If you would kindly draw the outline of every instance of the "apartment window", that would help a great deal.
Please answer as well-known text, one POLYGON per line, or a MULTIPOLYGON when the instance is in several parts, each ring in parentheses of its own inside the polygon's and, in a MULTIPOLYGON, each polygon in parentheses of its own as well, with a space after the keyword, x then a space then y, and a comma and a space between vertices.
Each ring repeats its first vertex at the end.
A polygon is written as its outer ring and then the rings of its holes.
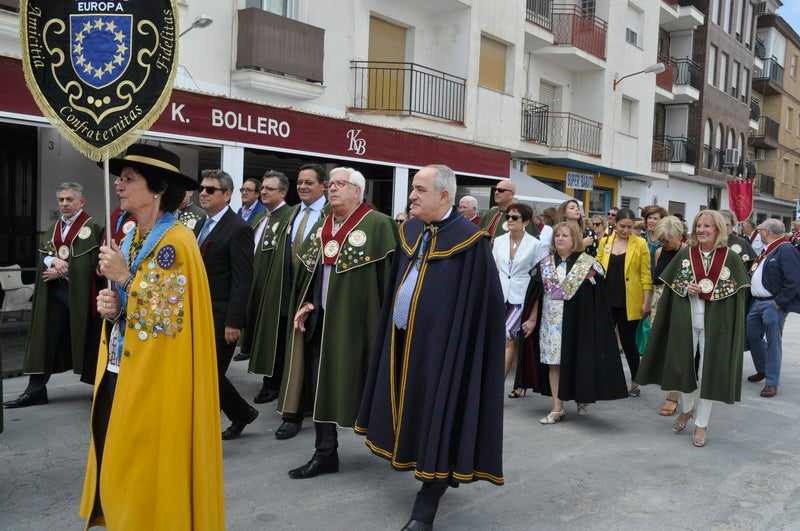
POLYGON ((719 82, 718 87, 720 91, 726 92, 728 84, 728 62, 729 56, 724 53, 720 53, 720 60, 718 78, 719 82))
POLYGON ((716 79, 717 46, 711 45, 709 47, 708 58, 706 67, 707 77, 707 84, 711 85, 715 85, 716 79))
POLYGON ((254 7, 276 14, 287 17, 291 16, 289 0, 246 0, 245 7, 254 7))
POLYGON ((637 131, 636 128, 636 124, 637 102, 630 98, 623 96, 621 104, 620 121, 619 131, 628 135, 636 136, 637 131))
POLYGON ((732 0, 722 0, 723 4, 723 30, 727 33, 731 32, 732 6, 732 0))
POLYGON ((746 6, 749 2, 742 0, 740 0, 739 4, 739 8, 736 12, 736 19, 735 26, 736 30, 735 37, 738 42, 742 42, 743 32, 743 25, 745 18, 745 14, 746 6))
POLYGON ((741 82, 742 102, 748 103, 749 98, 750 82, 750 72, 748 68, 744 67, 743 66, 741 76, 741 82))
POLYGON ((503 92, 505 91, 506 71, 506 61, 507 49, 506 45, 482 35, 481 40, 479 71, 479 85, 488 88, 503 92))
POLYGON ((796 163, 794 165, 794 177, 793 184, 795 187, 800 186, 800 164, 796 163))
POLYGON ((708 119, 705 126, 704 131, 704 167, 710 169, 712 165, 712 156, 711 147, 712 131, 713 127, 712 123, 710 119, 708 119))
POLYGON ((794 109, 793 107, 789 106, 787 110, 786 119, 787 117, 785 126, 788 131, 793 131, 793 127, 794 109))
POLYGON ((625 40, 629 43, 639 47, 642 24, 642 12, 638 10, 632 5, 628 5, 626 24, 627 22, 625 40))
POLYGON ((720 0, 711 0, 711 19, 715 24, 720 25, 720 0))
POLYGON ((595 14, 596 10, 596 0, 581 0, 581 6, 585 13, 591 14, 595 14))
POLYGON ((788 172, 788 166, 789 162, 788 159, 783 159, 782 164, 782 170, 781 181, 785 184, 786 180, 788 172))
POLYGON ((745 13, 743 22, 744 32, 744 43, 748 49, 752 49, 752 30, 754 22, 753 11, 753 6, 748 0, 742 3, 746 4, 745 5, 744 10, 745 13))
POLYGON ((731 76, 731 95, 735 98, 739 98, 739 92, 738 85, 740 74, 741 64, 735 61, 734 60, 733 64, 731 76))
POLYGON ((797 70, 798 56, 793 54, 790 61, 790 67, 789 72, 791 77, 796 78, 797 70))

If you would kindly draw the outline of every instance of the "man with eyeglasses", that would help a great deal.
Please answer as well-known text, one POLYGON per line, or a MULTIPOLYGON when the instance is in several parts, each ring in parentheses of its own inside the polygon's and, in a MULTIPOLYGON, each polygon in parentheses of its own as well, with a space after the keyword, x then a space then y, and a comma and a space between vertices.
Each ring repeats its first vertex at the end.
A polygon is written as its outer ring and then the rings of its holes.
POLYGON ((607 213, 607 226, 606 231, 603 236, 610 236, 614 232, 615 228, 616 220, 616 216, 619 209, 613 206, 607 213))
POLYGON ((281 171, 265 171, 261 186, 261 201, 267 207, 255 220, 254 278, 247 310, 246 326, 240 346, 242 352, 250 358, 249 372, 264 375, 262 388, 254 399, 254 403, 269 403, 277 398, 282 377, 287 313, 288 301, 281 302, 283 283, 289 281, 285 274, 286 253, 284 244, 293 209, 284 201, 289 187, 288 178, 281 171))
POLYGON ((239 190, 241 195, 242 205, 237 212, 245 222, 250 223, 253 221, 256 215, 265 210, 265 206, 260 200, 260 189, 261 185, 258 179, 253 177, 249 177, 244 180, 242 187, 239 190))
POLYGON ((303 243, 298 254, 300 261, 295 277, 290 307, 294 314, 293 327, 287 331, 287 353, 283 383, 279 400, 279 410, 297 411, 305 393, 313 400, 313 416, 316 435, 314 455, 306 464, 288 472, 292 479, 304 479, 339 471, 337 427, 353 427, 361 399, 371 351, 377 330, 396 244, 396 223, 389 217, 372 209, 363 202, 365 179, 361 173, 351 168, 331 169, 328 193, 331 208, 319 231, 311 234, 303 243))
MULTIPOLYGON (((317 232, 330 209, 324 194, 328 183, 328 173, 319 163, 307 163, 300 167, 297 180, 296 190, 301 202, 291 208, 285 230, 277 229, 273 265, 269 272, 268 287, 265 291, 261 311, 266 321, 260 325, 271 331, 265 338, 264 347, 259 347, 259 356, 264 356, 264 366, 285 367, 287 354, 285 338, 289 329, 293 326, 294 309, 290 310, 289 304, 296 272, 300 263, 298 254, 305 241, 317 232)), ((304 413, 312 407, 307 392, 299 403, 285 404, 278 409, 282 416, 282 423, 275 432, 276 439, 287 439, 295 437, 301 429, 304 413)), ((278 385, 283 386, 283 382, 273 373, 271 385, 273 389, 278 385)))
POLYGON ((246 402, 225 375, 245 323, 245 310, 253 277, 253 232, 251 227, 229 207, 233 189, 233 181, 229 174, 220 169, 202 171, 199 201, 208 216, 201 230, 198 240, 209 283, 215 334, 218 370, 220 407, 232 423, 222 434, 222 440, 234 439, 239 436, 247 424, 253 423, 259 412, 246 402))
MULTIPOLYGON (((494 194, 494 201, 496 205, 489 210, 481 219, 479 227, 487 231, 490 235, 490 242, 493 243, 496 237, 508 232, 507 227, 506 211, 515 199, 516 188, 510 180, 503 180, 495 187, 494 194)), ((529 222, 525 231, 537 238, 539 234, 539 229, 535 224, 529 222)))

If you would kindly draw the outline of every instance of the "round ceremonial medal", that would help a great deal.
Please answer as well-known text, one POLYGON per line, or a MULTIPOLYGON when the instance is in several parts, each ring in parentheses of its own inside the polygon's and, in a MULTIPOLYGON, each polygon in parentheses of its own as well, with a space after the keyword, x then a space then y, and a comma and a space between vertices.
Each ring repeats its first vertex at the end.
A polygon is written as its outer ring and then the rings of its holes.
POLYGON ((741 254, 742 250, 742 247, 738 244, 734 244, 731 246, 731 250, 738 254, 741 254))
POLYGON ((136 222, 130 220, 126 222, 125 222, 122 227, 122 232, 126 235, 136 226, 136 222))
POLYGON ((79 230, 78 234, 78 238, 84 240, 90 237, 91 235, 91 229, 88 227, 84 226, 79 230))
POLYGON ((728 280, 730 277, 731 272, 730 271, 728 267, 723 266, 720 272, 719 277, 721 280, 728 280))
POLYGON ((63 245, 58 248, 58 257, 63 260, 65 260, 69 258, 70 254, 70 250, 68 246, 64 245, 63 245))
POLYGON ((331 240, 325 245, 324 249, 324 253, 326 257, 331 258, 335 257, 338 253, 339 249, 339 245, 337 241, 331 240))
POLYGON ((349 234, 348 238, 348 242, 355 247, 359 247, 364 245, 367 240, 367 236, 363 231, 359 230, 355 230, 349 234))
POLYGON ((713 289, 714 285, 712 281, 710 279, 704 278, 706 279, 703 279, 698 283, 700 288, 703 293, 710 293, 713 289))

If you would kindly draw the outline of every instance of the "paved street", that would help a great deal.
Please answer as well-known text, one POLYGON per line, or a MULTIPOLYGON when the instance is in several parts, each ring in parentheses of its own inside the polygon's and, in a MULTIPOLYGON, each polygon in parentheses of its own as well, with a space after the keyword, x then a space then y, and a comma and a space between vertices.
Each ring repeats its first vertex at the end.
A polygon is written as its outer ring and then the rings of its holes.
MULTIPOLYGON (((759 398, 761 384, 743 383, 743 401, 735 406, 714 404, 706 448, 695 448, 690 445, 692 426, 678 436, 669 431, 673 419, 656 415, 665 393, 651 386, 645 388, 642 397, 592 405, 587 417, 577 417, 570 402, 566 423, 542 427, 537 420, 549 411, 549 398, 529 396, 505 402, 505 486, 497 487, 481 482, 446 492, 437 519, 437 529, 685 529, 772 529, 800 527, 800 315, 792 314, 786 324, 782 381, 777 398, 759 398)), ((399 529, 407 520, 418 484, 410 473, 398 473, 368 452, 361 438, 346 430, 340 432, 341 473, 308 480, 289 480, 286 471, 307 461, 313 452, 314 429, 308 422, 297 439, 279 442, 272 436, 280 421, 273 404, 257 406, 262 414, 240 439, 224 443, 226 514, 228 529, 345 529, 352 530, 399 529)), ((50 405, 5 411, 5 431, 0 434, 0 526, 2 530, 83 528, 77 515, 89 438, 87 423, 90 407, 90 389, 71 374, 54 375, 49 388, 50 405)), ((251 398, 260 388, 260 379, 245 373, 246 362, 234 362, 229 374, 244 396, 251 398)), ((26 385, 26 377, 4 380, 4 401, 16 397, 26 385)), ((754 372, 748 353, 744 362, 744 376, 754 372)))

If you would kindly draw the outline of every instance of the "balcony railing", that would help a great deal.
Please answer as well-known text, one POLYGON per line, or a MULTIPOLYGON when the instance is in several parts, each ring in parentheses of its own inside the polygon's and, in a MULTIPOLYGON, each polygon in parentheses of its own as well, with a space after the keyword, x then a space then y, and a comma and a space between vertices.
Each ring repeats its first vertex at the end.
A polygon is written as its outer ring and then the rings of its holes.
POLYGON ((756 70, 753 76, 754 80, 763 80, 768 79, 781 86, 783 85, 784 71, 784 67, 779 64, 777 58, 774 56, 764 60, 764 66, 763 70, 756 70))
POLYGON ((761 116, 759 119, 759 126, 757 132, 752 136, 761 136, 771 140, 778 141, 779 130, 780 126, 778 122, 766 116, 761 116))
POLYGON ((662 173, 667 173, 669 168, 670 146, 662 141, 657 140, 655 137, 652 144, 652 155, 651 157, 652 171, 662 173))
POLYGON ((360 110, 377 111, 393 114, 418 115, 433 117, 460 123, 464 123, 465 88, 466 79, 413 63, 399 62, 351 61, 351 69, 354 75, 354 96, 352 108, 360 110))
POLYGON ((552 31, 553 16, 553 5, 552 0, 527 0, 526 13, 526 20, 543 28, 549 31, 552 31))
POLYGON ((605 60, 607 22, 601 19, 591 12, 575 5, 553 4, 552 9, 554 44, 574 46, 601 59, 605 60))
POLYGON ((750 120, 759 120, 761 116, 761 109, 759 100, 751 97, 750 102, 750 120))
POLYGON ((323 83, 324 29, 313 26, 256 8, 247 8, 238 11, 238 28, 236 69, 256 69, 295 77, 314 82, 323 83))
POLYGON ((563 150, 581 153, 596 157, 600 157, 601 134, 602 128, 601 124, 572 113, 564 112, 550 112, 548 105, 522 98, 522 126, 521 135, 523 139, 548 146, 551 150, 563 150))
POLYGON ((658 143, 667 146, 668 150, 668 154, 667 161, 671 163, 681 163, 694 165, 696 162, 696 152, 694 144, 691 140, 685 137, 677 137, 665 135, 663 136, 654 136, 654 144, 658 143))
POLYGON ((775 177, 771 176, 762 173, 758 173, 754 182, 756 191, 762 194, 767 195, 774 196, 775 188, 775 177))
POLYGON ((675 67, 671 59, 666 55, 659 53, 658 56, 658 62, 663 63, 665 67, 664 71, 656 75, 656 82, 657 86, 669 92, 671 92, 673 88, 673 84, 675 73, 675 67))
POLYGON ((688 85, 693 87, 699 90, 702 85, 702 81, 700 69, 698 65, 687 57, 683 59, 672 59, 675 65, 674 72, 674 84, 683 86, 688 85))

